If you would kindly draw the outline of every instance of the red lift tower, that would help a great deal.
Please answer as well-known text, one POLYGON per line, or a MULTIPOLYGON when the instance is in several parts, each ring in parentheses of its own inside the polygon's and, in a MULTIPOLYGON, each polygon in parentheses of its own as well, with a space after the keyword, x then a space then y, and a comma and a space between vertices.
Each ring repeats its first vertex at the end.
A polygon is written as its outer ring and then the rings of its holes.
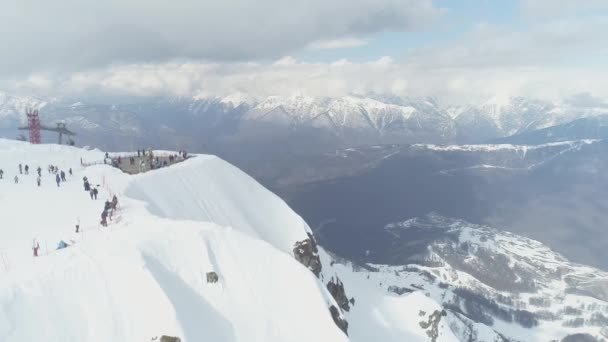
POLYGON ((41 144, 41 124, 39 116, 39 110, 29 109, 25 112, 28 120, 28 125, 29 137, 30 143, 35 144, 41 144))
POLYGON ((63 142, 63 136, 65 135, 71 138, 67 142, 71 145, 75 145, 72 137, 77 134, 67 129, 65 122, 57 122, 55 127, 46 126, 41 124, 39 113, 39 110, 35 109, 27 109, 26 113, 28 124, 26 127, 19 127, 18 129, 23 131, 27 130, 29 133, 29 137, 30 143, 35 144, 41 144, 41 131, 48 131, 58 133, 58 143, 61 145, 63 142))

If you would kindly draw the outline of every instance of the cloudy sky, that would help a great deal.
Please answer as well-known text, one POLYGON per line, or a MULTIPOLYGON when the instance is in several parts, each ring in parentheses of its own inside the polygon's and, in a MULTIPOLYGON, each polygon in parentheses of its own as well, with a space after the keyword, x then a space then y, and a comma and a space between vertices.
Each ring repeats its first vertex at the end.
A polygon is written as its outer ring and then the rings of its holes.
POLYGON ((0 89, 13 93, 59 96, 158 96, 221 96, 238 92, 259 96, 301 93, 314 96, 377 93, 388 93, 406 96, 434 96, 449 102, 473 102, 496 96, 527 96, 554 99, 583 94, 589 99, 608 98, 608 0, 371 0, 183 0, 177 1, 155 0, 7 0, 0 13, 0 41, 3 46, 0 61, 0 89))

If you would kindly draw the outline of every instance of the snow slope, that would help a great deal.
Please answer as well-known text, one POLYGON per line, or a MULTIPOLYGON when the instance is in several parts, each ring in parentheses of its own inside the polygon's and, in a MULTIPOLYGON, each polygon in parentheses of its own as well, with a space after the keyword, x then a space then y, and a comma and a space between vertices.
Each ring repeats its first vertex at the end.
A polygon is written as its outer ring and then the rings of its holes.
POLYGON ((298 263, 288 252, 295 240, 306 236, 307 226, 277 198, 230 165, 215 158, 202 156, 174 167, 140 176, 128 176, 108 166, 80 167, 80 158, 99 160, 103 153, 50 145, 33 146, 23 143, 0 140, 0 160, 6 176, 0 183, 0 205, 3 221, 0 230, 1 251, 0 284, 0 341, 147 341, 162 334, 179 336, 185 341, 339 341, 348 339, 334 324, 328 310, 331 300, 312 273, 298 263), (121 209, 108 228, 100 229, 98 222, 104 199, 114 192, 120 199, 121 209), (62 169, 73 168, 75 175, 58 188, 46 170, 46 164, 55 164, 62 169), (100 200, 94 202, 82 189, 81 178, 85 175, 102 189, 100 200), (30 176, 21 176, 19 185, 12 180, 20 162, 31 166, 30 176), (34 237, 41 243, 43 256, 33 259, 30 248, 34 237), (34 170, 39 164, 43 169, 43 185, 39 189, 35 183, 34 170), (206 272, 216 272, 220 278, 217 284, 207 283, 206 272), (61 239, 73 245, 61 251, 54 248, 61 239), (73 226, 79 218, 83 233, 75 234, 73 226), (204 206, 193 205, 197 199, 204 198, 204 206))
MULTIPOLYGON (((357 302, 348 313, 341 311, 340 316, 350 320, 348 337, 337 327, 328 308, 339 306, 325 285, 331 277, 331 261, 324 253, 322 260, 324 271, 317 277, 295 259, 292 253, 296 242, 309 238, 310 230, 306 223, 281 200, 238 169, 213 156, 197 156, 185 162, 141 175, 130 176, 106 165, 80 166, 81 157, 86 163, 102 160, 104 152, 53 145, 37 145, 0 139, 0 166, 5 172, 0 184, 0 211, 0 341, 75 341, 148 341, 160 335, 178 336, 184 341, 351 341, 364 342, 378 335, 384 341, 430 341, 433 325, 423 326, 435 312, 440 319, 441 305, 419 293, 408 296, 396 296, 354 276, 346 291, 357 296, 357 302), (98 224, 104 201, 115 194, 119 197, 119 209, 106 229, 98 224), (74 174, 58 187, 46 166, 52 164, 63 170, 73 169, 74 174), (81 186, 84 175, 100 190, 99 200, 92 200, 81 186), (19 163, 30 166, 30 175, 19 175, 19 184, 13 182, 19 163), (33 258, 31 248, 33 238, 41 244, 41 256, 33 258), (42 167, 42 186, 37 188, 35 168, 42 167), (218 283, 208 282, 209 271, 218 274, 218 283), (68 242, 69 247, 57 251, 56 246, 60 240, 68 242), (80 223, 81 233, 74 233, 75 223, 80 223)), ((439 319, 435 341, 458 341, 447 324, 439 319)))
POLYGON ((160 335, 178 336, 184 341, 344 341, 365 342, 376 339, 384 342, 411 341, 543 341, 583 332, 605 337, 601 325, 608 311, 605 276, 594 269, 570 263, 535 241, 462 222, 435 218, 402 222, 386 227, 394 234, 396 243, 414 228, 440 230, 458 237, 428 244, 427 266, 413 264, 404 266, 360 265, 340 261, 319 248, 321 271, 318 278, 293 257, 295 243, 309 239, 310 227, 282 201, 241 171, 216 157, 200 155, 180 164, 132 177, 106 165, 80 166, 81 157, 87 163, 102 160, 104 152, 53 145, 34 145, 0 139, 0 168, 5 171, 0 190, 0 341, 100 341, 148 341, 160 335), (118 195, 120 208, 107 228, 101 228, 98 222, 104 199, 118 195), (58 187, 46 168, 50 163, 64 170, 72 168, 75 174, 58 187), (341 307, 340 316, 348 321, 348 337, 337 327, 328 308, 341 307), (81 187, 84 175, 101 190, 99 200, 92 200, 81 187), (30 175, 19 175, 19 184, 13 182, 19 163, 30 165, 30 175), (344 284, 342 298, 327 286, 338 277, 344 284), (41 257, 33 258, 31 248, 33 238, 41 244, 41 257), (36 187, 36 167, 42 167, 42 187, 36 187), (55 250, 61 239, 71 244, 67 249, 55 250), (496 268, 512 278, 494 279, 496 268), (494 310, 490 317, 475 310, 479 307, 494 310), (217 273, 218 283, 209 282, 209 272, 217 273), (74 224, 80 223, 81 233, 74 233, 74 224), (516 286, 514 293, 503 286, 516 286))

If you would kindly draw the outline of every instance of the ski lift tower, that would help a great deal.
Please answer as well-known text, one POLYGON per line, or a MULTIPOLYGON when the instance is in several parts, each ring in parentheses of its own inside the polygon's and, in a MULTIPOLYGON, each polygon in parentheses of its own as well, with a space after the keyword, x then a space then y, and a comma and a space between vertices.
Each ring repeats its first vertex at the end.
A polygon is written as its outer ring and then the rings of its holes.
POLYGON ((42 125, 39 116, 39 111, 37 110, 28 109, 26 113, 28 121, 28 126, 17 128, 20 130, 29 130, 29 139, 32 144, 41 144, 41 130, 48 131, 58 133, 58 144, 63 144, 63 135, 70 137, 69 143, 73 146, 73 140, 70 138, 77 134, 67 129, 66 122, 58 122, 55 127, 53 127, 42 125))
POLYGON ((39 115, 39 111, 29 108, 31 109, 27 109, 26 113, 28 124, 27 129, 29 132, 29 137, 30 143, 35 144, 41 144, 41 125, 39 115))

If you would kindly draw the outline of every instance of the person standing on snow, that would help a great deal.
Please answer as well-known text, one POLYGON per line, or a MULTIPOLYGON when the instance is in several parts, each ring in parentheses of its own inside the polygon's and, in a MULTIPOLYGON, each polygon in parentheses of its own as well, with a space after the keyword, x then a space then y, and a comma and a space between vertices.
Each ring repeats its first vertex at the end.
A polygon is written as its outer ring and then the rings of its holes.
POLYGON ((61 179, 59 175, 57 173, 56 177, 56 181, 58 188, 60 185, 61 179))
POLYGON ((20 174, 23 174, 23 171, 22 164, 19 164, 19 170, 20 174))
POLYGON ((101 215, 101 222, 100 222, 102 226, 107 227, 107 212, 108 211, 104 210, 101 215))
POLYGON ((64 171, 62 170, 60 173, 61 181, 64 182, 66 181, 66 175, 64 171))
POLYGON ((14 180, 15 184, 18 184, 19 180, 18 176, 16 175, 15 174, 14 180))
POLYGON ((41 172, 42 170, 40 166, 37 168, 37 170, 38 176, 41 177, 41 172))
POLYGON ((73 173, 72 168, 69 168, 69 175, 72 176, 73 176, 73 173))
POLYGON ((27 165, 25 165, 25 175, 28 175, 29 173, 29 166, 27 165))
POLYGON ((118 200, 116 195, 114 195, 112 199, 111 206, 112 210, 115 211, 117 207, 118 203, 118 200))
POLYGON ((95 199, 94 198, 94 189, 91 189, 89 192, 91 200, 95 199))
POLYGON ((39 256, 39 252, 40 246, 38 242, 34 239, 33 242, 32 248, 34 257, 38 257, 39 256))
POLYGON ((3 179, 3 176, 4 172, 1 168, 0 170, 0 179, 3 179))
POLYGON ((104 211, 106 214, 107 217, 108 215, 111 221, 112 219, 113 212, 112 209, 112 203, 108 200, 107 199, 104 205, 104 211))
POLYGON ((40 187, 41 185, 41 178, 39 175, 37 178, 37 186, 40 187))
POLYGON ((98 189, 96 187, 92 189, 94 198, 94 200, 97 200, 98 193, 98 189))

